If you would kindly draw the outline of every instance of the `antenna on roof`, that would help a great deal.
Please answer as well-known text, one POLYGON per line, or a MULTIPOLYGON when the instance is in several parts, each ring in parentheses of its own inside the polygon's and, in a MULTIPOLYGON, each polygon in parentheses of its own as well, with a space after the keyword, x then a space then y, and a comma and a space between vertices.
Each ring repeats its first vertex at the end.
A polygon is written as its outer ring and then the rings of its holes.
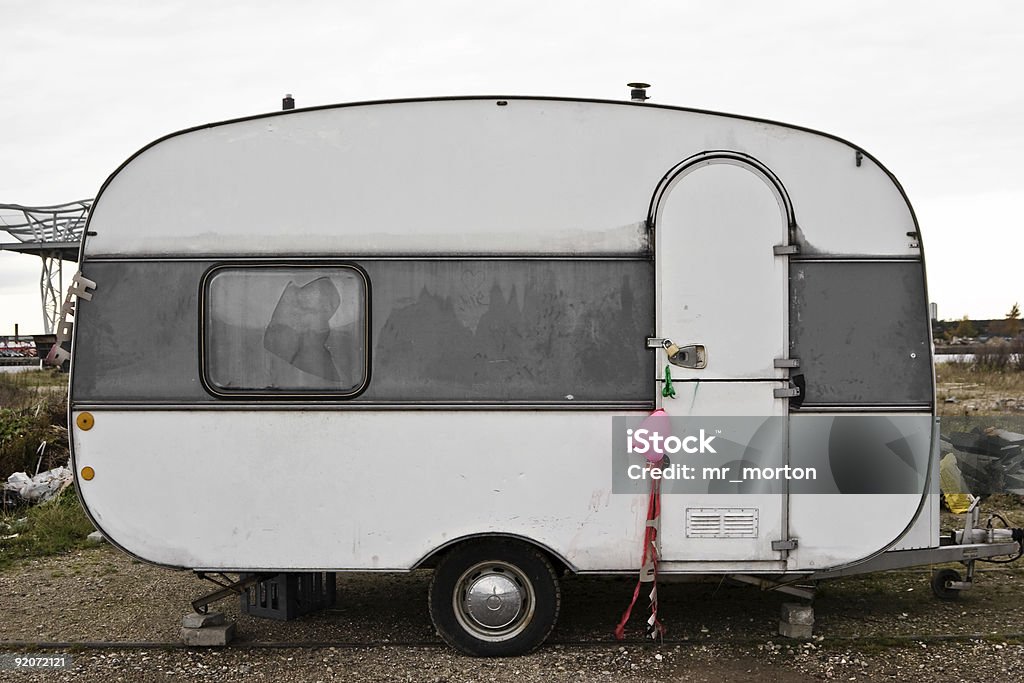
POLYGON ((291 110, 295 108, 295 101, 292 94, 286 94, 282 100, 282 110, 291 110))
POLYGON ((637 102, 642 102, 650 99, 646 93, 646 89, 650 87, 650 84, 639 82, 631 82, 626 85, 631 89, 631 100, 637 102))

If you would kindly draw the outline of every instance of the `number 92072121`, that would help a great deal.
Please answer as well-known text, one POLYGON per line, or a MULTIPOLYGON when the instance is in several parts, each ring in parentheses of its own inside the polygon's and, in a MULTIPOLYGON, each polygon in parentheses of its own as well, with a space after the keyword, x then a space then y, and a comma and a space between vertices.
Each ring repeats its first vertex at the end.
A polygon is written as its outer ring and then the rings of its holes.
POLYGON ((50 654, 34 653, 30 654, 8 653, 0 653, 0 670, 37 669, 45 669, 68 668, 72 663, 72 656, 65 654, 50 654))

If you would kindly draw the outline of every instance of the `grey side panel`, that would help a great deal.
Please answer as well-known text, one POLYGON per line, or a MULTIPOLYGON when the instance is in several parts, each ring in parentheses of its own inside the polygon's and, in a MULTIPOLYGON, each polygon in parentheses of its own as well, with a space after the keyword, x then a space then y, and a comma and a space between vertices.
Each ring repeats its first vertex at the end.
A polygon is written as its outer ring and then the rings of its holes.
POLYGON ((98 283, 92 301, 79 301, 75 321, 76 333, 72 398, 76 401, 144 401, 201 400, 208 397, 199 380, 198 365, 198 308, 199 280, 209 264, 190 262, 118 262, 114 263, 86 263, 82 269, 84 275, 98 283))
MULTIPOLYGON (((336 398, 338 404, 422 401, 455 403, 512 402, 530 403, 649 402, 654 355, 645 348, 645 339, 653 333, 653 263, 643 260, 530 260, 444 259, 364 261, 360 264, 368 274, 372 325, 370 341, 371 373, 367 390, 354 399, 336 398)), ((200 381, 199 335, 217 331, 199 329, 199 288, 204 273, 219 262, 87 262, 83 274, 99 282, 94 300, 83 304, 78 321, 73 399, 77 402, 245 403, 245 397, 214 397, 204 390, 200 381)))
POLYGON ((364 263, 370 275, 373 305, 373 373, 364 400, 550 401, 572 403, 582 401, 650 400, 654 355, 645 349, 645 338, 653 327, 653 267, 649 261, 527 261, 445 260, 364 263))
POLYGON ((818 405, 931 404, 931 354, 928 329, 928 308, 925 301, 923 266, 920 262, 822 262, 793 262, 790 267, 791 289, 790 340, 792 357, 797 358, 806 383, 804 407, 818 405))

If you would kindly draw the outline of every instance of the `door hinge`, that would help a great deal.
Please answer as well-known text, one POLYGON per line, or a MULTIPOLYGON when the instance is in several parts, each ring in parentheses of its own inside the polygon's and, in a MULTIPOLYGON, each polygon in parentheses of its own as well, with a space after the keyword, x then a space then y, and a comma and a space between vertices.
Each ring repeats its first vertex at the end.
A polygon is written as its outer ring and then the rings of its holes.
POLYGON ((774 368, 800 368, 800 363, 799 359, 795 358, 778 358, 774 360, 774 368))
POLYGON ((797 549, 798 545, 798 539, 787 539, 785 540, 780 540, 772 541, 771 546, 773 551, 791 551, 797 549))
POLYGON ((790 386, 785 388, 779 388, 774 390, 774 398, 798 398, 801 394, 800 388, 796 386, 790 386))
POLYGON ((775 245, 773 248, 774 255, 778 256, 791 255, 795 255, 800 253, 800 249, 799 245, 792 244, 788 245, 775 245))

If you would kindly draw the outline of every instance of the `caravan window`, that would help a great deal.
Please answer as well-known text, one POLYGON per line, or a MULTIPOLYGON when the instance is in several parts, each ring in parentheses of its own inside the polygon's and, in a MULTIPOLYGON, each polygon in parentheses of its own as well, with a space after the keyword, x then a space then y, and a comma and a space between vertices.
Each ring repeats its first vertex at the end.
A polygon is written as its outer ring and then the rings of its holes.
POLYGON ((204 279, 201 351, 204 381, 211 392, 220 395, 264 396, 269 398, 321 396, 352 397, 365 387, 368 377, 368 283, 364 272, 352 266, 324 265, 259 265, 214 267, 204 279))

